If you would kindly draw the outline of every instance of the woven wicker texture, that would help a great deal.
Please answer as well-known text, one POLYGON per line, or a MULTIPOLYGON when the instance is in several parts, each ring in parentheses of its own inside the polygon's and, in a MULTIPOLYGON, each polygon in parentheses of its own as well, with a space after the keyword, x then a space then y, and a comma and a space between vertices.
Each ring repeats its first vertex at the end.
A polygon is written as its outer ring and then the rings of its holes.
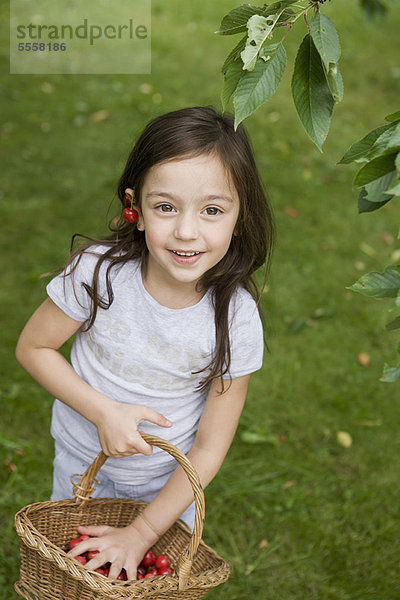
POLYGON ((28 600, 126 600, 155 598, 169 600, 194 600, 203 597, 207 590, 226 581, 230 573, 229 564, 201 540, 204 515, 204 496, 198 476, 187 457, 175 447, 158 437, 142 434, 146 442, 164 449, 175 458, 184 470, 192 486, 196 507, 195 523, 193 533, 186 524, 179 520, 158 540, 154 547, 155 554, 166 553, 175 569, 172 575, 127 582, 110 580, 101 575, 86 569, 78 562, 66 554, 70 540, 77 536, 77 525, 104 524, 118 527, 128 525, 145 507, 146 503, 124 499, 89 498, 93 492, 95 476, 107 457, 101 452, 74 488, 75 499, 43 502, 28 505, 15 515, 15 527, 20 539, 21 564, 20 579, 15 585, 16 592, 28 600))

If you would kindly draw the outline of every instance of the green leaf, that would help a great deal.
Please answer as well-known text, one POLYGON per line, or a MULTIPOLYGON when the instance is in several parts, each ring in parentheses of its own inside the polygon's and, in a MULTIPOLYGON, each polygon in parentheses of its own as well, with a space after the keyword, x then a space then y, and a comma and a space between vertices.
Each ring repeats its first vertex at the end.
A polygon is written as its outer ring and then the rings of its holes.
POLYGON ((400 175, 398 174, 397 174, 394 179, 390 188, 386 190, 385 194, 388 194, 392 196, 400 196, 400 175))
POLYGON ((311 37, 318 52, 321 58, 324 68, 328 84, 335 102, 339 102, 343 97, 343 80, 339 68, 338 62, 340 57, 341 51, 339 40, 334 24, 326 15, 320 13, 316 13, 315 17, 309 21, 311 37))
POLYGON ((400 328, 400 316, 397 316, 397 317, 386 325, 386 329, 389 330, 394 330, 400 328))
MULTIPOLYGON (((377 179, 368 184, 363 187, 360 193, 366 201, 370 203, 377 204, 376 208, 370 208, 369 210, 359 211, 360 212, 370 212, 371 210, 375 210, 384 204, 386 204, 391 198, 387 198, 387 191, 390 186, 392 181, 395 176, 396 172, 393 171, 377 179)), ((360 202, 360 196, 359 199, 360 202)))
POLYGON ((280 82, 286 66, 286 53, 282 44, 278 44, 264 49, 264 55, 267 60, 259 58, 253 71, 247 71, 240 80, 234 95, 235 123, 235 128, 249 115, 266 101, 274 94, 280 82))
MULTIPOLYGON (((240 53, 245 47, 247 39, 247 33, 238 43, 233 49, 227 57, 221 69, 222 73, 225 75, 230 64, 240 57, 240 53)), ((242 67, 244 65, 241 65, 241 69, 242 67)))
POLYGON ((347 289, 357 292, 370 297, 378 298, 397 297, 400 289, 400 266, 388 266, 383 273, 373 272, 363 275, 358 281, 347 289))
POLYGON ((232 95, 236 89, 240 79, 245 76, 245 72, 243 70, 243 64, 241 59, 237 59, 237 60, 231 63, 228 68, 226 74, 224 78, 224 82, 221 94, 222 109, 224 113, 232 95))
POLYGON ((307 133, 322 153, 322 146, 328 134, 334 103, 326 78, 321 58, 310 35, 307 34, 301 44, 296 57, 292 81, 292 93, 295 105, 301 121, 307 133))
POLYGON ((390 383, 396 382, 400 380, 400 366, 392 367, 385 363, 382 377, 380 379, 381 382, 385 382, 390 383))
POLYGON ((352 162, 362 158, 366 156, 371 149, 378 138, 384 131, 391 127, 391 125, 384 125, 372 131, 360 140, 354 143, 346 152, 342 159, 337 164, 348 164, 352 162))
POLYGON ((282 0, 269 5, 264 5, 264 14, 271 14, 286 8, 287 7, 298 2, 298 0, 282 0))
POLYGON ((380 156, 370 161, 364 166, 360 170, 357 174, 354 180, 354 184, 358 186, 363 186, 383 176, 392 172, 395 168, 395 162, 396 154, 390 154, 388 155, 380 156))
POLYGON ((258 56, 263 45, 270 35, 281 13, 278 13, 267 17, 259 15, 253 15, 248 21, 247 25, 248 33, 248 37, 245 48, 241 53, 241 57, 243 62, 243 69, 250 71, 254 69, 258 56))
POLYGON ((329 70, 331 63, 337 63, 340 57, 341 51, 339 40, 335 27, 333 23, 328 16, 320 13, 316 13, 315 17, 310 20, 309 23, 311 36, 315 46, 327 71, 329 70))
POLYGON ((393 113, 392 113, 386 116, 385 119, 386 120, 391 122, 394 121, 400 120, 400 111, 398 111, 393 113))
POLYGON ((214 33, 224 35, 231 35, 246 31, 247 20, 255 14, 263 14, 264 10, 263 8, 252 6, 248 4, 244 4, 230 11, 222 20, 219 30, 214 33))
POLYGON ((358 210, 359 214, 363 213, 372 212, 377 210, 389 202, 391 198, 381 202, 372 202, 368 201, 366 192, 364 187, 361 191, 358 200, 358 210))
POLYGON ((385 131, 379 136, 374 144, 366 156, 366 158, 370 159, 400 151, 400 122, 395 122, 390 124, 386 131, 385 131))
POLYGON ((344 88, 343 84, 343 80, 338 63, 331 63, 329 70, 326 74, 327 82, 333 98, 336 103, 340 102, 343 98, 344 88))

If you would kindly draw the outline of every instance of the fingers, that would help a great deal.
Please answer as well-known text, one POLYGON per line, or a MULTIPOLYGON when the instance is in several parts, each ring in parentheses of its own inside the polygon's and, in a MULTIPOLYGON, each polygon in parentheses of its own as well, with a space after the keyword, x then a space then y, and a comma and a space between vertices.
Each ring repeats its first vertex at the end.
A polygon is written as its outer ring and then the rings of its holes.
POLYGON ((107 576, 111 579, 117 579, 119 574, 120 574, 122 569, 124 565, 121 561, 115 560, 117 561, 112 562, 110 568, 109 575, 107 576))
POLYGON ((102 536, 106 533, 111 530, 111 526, 107 526, 103 525, 105 526, 78 526, 78 532, 82 534, 83 535, 88 535, 92 537, 98 537, 102 536))
POLYGON ((162 414, 148 407, 143 407, 143 415, 140 420, 141 421, 145 420, 153 423, 159 426, 164 427, 170 427, 174 424, 162 414))

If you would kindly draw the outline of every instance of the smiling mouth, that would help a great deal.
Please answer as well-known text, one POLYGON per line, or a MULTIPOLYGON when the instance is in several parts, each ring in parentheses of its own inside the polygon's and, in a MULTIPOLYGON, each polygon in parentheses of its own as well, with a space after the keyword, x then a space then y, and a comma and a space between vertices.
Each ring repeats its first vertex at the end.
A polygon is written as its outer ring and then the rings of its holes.
POLYGON ((183 251, 171 250, 172 253, 178 256, 185 257, 192 257, 200 254, 200 252, 198 251, 191 251, 185 252, 183 251))

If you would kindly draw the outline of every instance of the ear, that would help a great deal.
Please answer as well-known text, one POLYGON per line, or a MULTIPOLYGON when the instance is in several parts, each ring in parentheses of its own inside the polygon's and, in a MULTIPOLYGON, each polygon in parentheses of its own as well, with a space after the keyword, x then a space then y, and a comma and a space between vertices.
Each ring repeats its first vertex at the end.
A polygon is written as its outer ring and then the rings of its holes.
POLYGON ((144 228, 144 223, 142 213, 139 206, 135 202, 135 198, 133 198, 133 207, 137 212, 139 216, 138 220, 136 224, 136 228, 140 231, 144 231, 145 227, 144 228))
POLYGON ((125 192, 125 195, 129 196, 130 199, 133 199, 134 197, 134 192, 132 188, 126 188, 124 194, 125 192))

